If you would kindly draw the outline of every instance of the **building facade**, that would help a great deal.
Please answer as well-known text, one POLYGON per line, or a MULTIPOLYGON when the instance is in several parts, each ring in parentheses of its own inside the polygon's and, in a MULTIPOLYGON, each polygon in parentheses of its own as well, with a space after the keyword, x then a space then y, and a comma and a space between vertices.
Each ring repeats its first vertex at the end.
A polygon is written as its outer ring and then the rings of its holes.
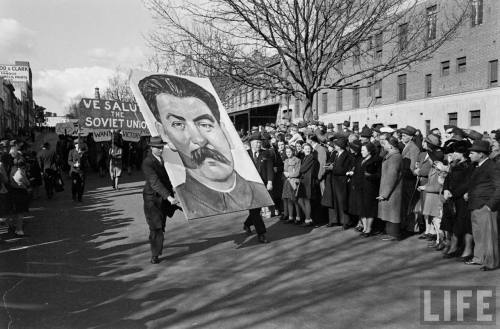
MULTIPOLYGON (((389 76, 379 81, 363 81, 355 88, 340 90, 324 90, 316 96, 313 107, 321 121, 330 122, 338 125, 346 120, 351 122, 352 127, 371 126, 375 124, 397 127, 412 125, 424 132, 436 127, 441 128, 446 124, 452 124, 482 132, 500 128, 500 86, 498 82, 500 51, 500 0, 471 0, 472 10, 466 21, 459 29, 455 38, 445 43, 430 59, 413 65, 408 69, 389 76)), ((302 120, 304 105, 300 100, 283 97, 273 97, 276 101, 277 121, 287 117, 296 122, 302 120)), ((239 95, 229 103, 230 113, 238 113, 247 108, 257 108, 261 105, 253 98, 253 102, 239 102, 239 95)), ((428 11, 439 7, 439 1, 431 0, 426 3, 428 11)), ((353 63, 343 63, 344 69, 352 69, 353 63)), ((382 48, 380 56, 385 56, 382 48)))
POLYGON ((8 135, 15 136, 21 135, 28 132, 30 128, 35 127, 36 123, 36 105, 33 100, 32 81, 32 73, 29 62, 21 61, 16 61, 15 64, 0 64, 0 137, 4 137, 8 135))

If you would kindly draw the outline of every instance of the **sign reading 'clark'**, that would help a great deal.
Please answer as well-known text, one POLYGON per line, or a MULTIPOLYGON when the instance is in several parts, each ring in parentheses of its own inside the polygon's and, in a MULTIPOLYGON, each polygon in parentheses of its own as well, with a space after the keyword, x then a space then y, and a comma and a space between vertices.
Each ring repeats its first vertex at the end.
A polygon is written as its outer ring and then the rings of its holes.
POLYGON ((139 131, 147 130, 147 125, 136 103, 112 101, 110 100, 90 99, 84 98, 79 102, 79 116, 80 126, 88 128, 99 129, 112 129, 141 130, 139 131))
POLYGON ((27 66, 15 65, 8 65, 0 64, 0 77, 2 77, 6 79, 11 81, 12 83, 19 82, 28 82, 29 80, 29 67, 27 66))

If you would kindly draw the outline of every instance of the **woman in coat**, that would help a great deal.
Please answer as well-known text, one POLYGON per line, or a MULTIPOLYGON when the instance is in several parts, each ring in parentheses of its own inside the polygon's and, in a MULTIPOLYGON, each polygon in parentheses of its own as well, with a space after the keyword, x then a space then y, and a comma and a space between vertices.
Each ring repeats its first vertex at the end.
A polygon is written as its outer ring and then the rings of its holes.
POLYGON ((342 224, 345 230, 351 226, 350 218, 347 213, 348 201, 348 197, 347 178, 346 173, 352 169, 352 157, 346 149, 348 143, 347 139, 341 137, 333 141, 336 152, 336 156, 332 168, 332 178, 334 206, 334 216, 330 220, 328 226, 330 227, 337 224, 342 224))
POLYGON ((313 221, 311 217, 311 200, 316 200, 320 195, 318 176, 319 168, 319 163, 312 153, 312 146, 306 142, 303 146, 304 157, 302 160, 300 168, 300 184, 297 192, 298 202, 305 216, 305 226, 313 226, 313 221))
POLYGON ((360 181, 358 185, 358 193, 360 196, 359 214, 363 225, 362 237, 367 237, 371 236, 373 220, 378 216, 378 202, 377 198, 380 186, 381 170, 381 164, 382 160, 378 155, 378 148, 372 143, 368 143, 362 146, 361 151, 362 159, 360 163, 358 176, 360 181))
POLYGON ((327 158, 325 168, 325 174, 324 178, 325 184, 325 188, 322 196, 321 205, 328 208, 328 212, 329 222, 333 222, 332 221, 335 215, 334 212, 333 189, 333 172, 332 174, 333 163, 336 155, 333 142, 329 141, 327 144, 328 151, 327 154, 327 158))
POLYGON ((300 208, 297 199, 295 195, 300 181, 299 179, 301 162, 294 154, 294 151, 291 146, 285 146, 286 158, 283 163, 283 189, 282 193, 283 207, 284 212, 283 215, 285 219, 288 218, 287 223, 300 222, 300 208), (294 208, 296 215, 294 219, 294 208))
POLYGON ((109 150, 109 171, 110 177, 112 184, 113 189, 118 189, 119 179, 121 175, 123 166, 123 150, 120 146, 120 140, 116 137, 112 146, 109 150))
POLYGON ((445 258, 449 258, 461 256, 464 261, 470 260, 473 255, 473 248, 472 227, 470 214, 467 201, 463 198, 467 191, 472 174, 474 168, 467 156, 470 145, 469 141, 456 141, 447 146, 450 153, 450 171, 444 182, 443 191, 444 199, 452 205, 454 209, 454 213, 450 220, 450 228, 452 233, 451 240, 449 247, 445 249, 445 258), (463 251, 461 252, 460 245, 463 245, 463 251))
POLYGON ((386 222, 386 231, 387 235, 381 239, 388 241, 397 241, 400 237, 401 209, 402 185, 401 177, 402 163, 402 157, 399 150, 399 143, 396 138, 383 135, 381 138, 381 143, 383 147, 387 152, 383 160, 381 170, 381 180, 378 199, 379 200, 378 209, 378 217, 386 222))

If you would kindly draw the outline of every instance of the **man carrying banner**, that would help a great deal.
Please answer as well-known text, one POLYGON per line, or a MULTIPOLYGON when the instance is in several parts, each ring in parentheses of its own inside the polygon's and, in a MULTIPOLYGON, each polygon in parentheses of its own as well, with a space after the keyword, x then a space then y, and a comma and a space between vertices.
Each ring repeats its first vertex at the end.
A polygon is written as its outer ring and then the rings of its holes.
POLYGON ((185 182, 175 187, 178 197, 182 203, 184 212, 188 219, 210 216, 260 207, 273 204, 264 184, 255 181, 245 180, 234 168, 235 163, 232 152, 233 146, 226 126, 222 123, 218 104, 214 95, 192 81, 179 77, 167 75, 151 75, 141 80, 138 85, 139 89, 155 119, 155 127, 162 139, 172 151, 177 152, 184 166, 186 175, 185 182))
POLYGON ((158 256, 162 254, 166 217, 171 217, 179 207, 177 206, 178 202, 175 198, 173 188, 168 175, 163 164, 162 154, 165 143, 157 136, 151 138, 149 145, 151 149, 147 156, 142 163, 142 170, 144 174, 146 183, 143 190, 144 210, 147 223, 150 231, 149 238, 151 250, 151 264, 157 264, 160 262, 158 256))

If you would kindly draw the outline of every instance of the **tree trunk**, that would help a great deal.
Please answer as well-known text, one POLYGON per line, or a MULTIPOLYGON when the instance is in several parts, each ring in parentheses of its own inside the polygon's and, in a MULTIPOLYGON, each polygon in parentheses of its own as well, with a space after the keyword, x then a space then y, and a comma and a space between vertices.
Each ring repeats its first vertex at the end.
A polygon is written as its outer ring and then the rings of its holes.
POLYGON ((313 101, 314 95, 309 95, 311 96, 306 96, 305 102, 305 106, 303 114, 303 119, 306 123, 307 122, 314 120, 317 115, 317 114, 314 113, 313 106, 313 101))

